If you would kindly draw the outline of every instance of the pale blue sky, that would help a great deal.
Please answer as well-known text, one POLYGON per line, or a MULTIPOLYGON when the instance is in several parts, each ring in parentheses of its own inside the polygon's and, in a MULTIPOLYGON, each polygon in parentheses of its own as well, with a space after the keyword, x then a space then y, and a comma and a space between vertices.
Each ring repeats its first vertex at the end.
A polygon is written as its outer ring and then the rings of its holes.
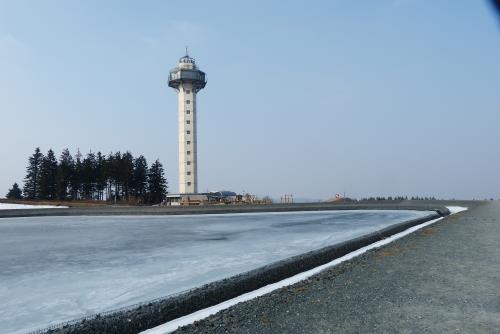
POLYGON ((175 91, 167 86, 167 74, 183 54, 185 44, 208 76, 207 88, 198 95, 199 121, 199 190, 227 189, 277 197, 286 192, 298 197, 327 198, 341 191, 355 197, 378 195, 416 195, 463 198, 500 198, 500 26, 487 1, 468 0, 298 1, 0 1, 0 196, 15 181, 23 181, 27 158, 38 145, 44 152, 52 148, 59 154, 63 148, 108 152, 131 150, 134 155, 144 154, 150 163, 158 157, 165 165, 171 191, 177 191, 177 105, 175 91))

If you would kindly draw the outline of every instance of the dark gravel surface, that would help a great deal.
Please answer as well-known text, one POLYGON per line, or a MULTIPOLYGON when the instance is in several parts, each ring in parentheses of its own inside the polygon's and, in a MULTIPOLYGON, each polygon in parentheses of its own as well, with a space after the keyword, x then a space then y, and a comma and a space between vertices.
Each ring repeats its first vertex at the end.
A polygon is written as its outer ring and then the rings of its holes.
POLYGON ((175 333, 500 333, 500 202, 484 202, 480 203, 468 203, 469 211, 457 214, 382 248, 375 250, 313 277, 308 280, 247 302, 242 303, 192 325, 181 328, 175 333))

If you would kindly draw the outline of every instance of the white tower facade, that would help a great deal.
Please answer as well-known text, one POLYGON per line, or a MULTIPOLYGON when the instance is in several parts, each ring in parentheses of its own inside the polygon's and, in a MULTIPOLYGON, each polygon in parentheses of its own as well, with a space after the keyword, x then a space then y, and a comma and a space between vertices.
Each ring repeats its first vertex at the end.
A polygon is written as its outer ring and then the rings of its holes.
POLYGON ((194 58, 189 57, 186 51, 186 55, 180 59, 177 67, 170 71, 169 78, 169 86, 177 90, 178 96, 178 113, 179 127, 178 131, 179 145, 179 193, 198 193, 197 158, 197 109, 196 96, 199 91, 205 87, 206 83, 206 74, 197 68, 194 58))

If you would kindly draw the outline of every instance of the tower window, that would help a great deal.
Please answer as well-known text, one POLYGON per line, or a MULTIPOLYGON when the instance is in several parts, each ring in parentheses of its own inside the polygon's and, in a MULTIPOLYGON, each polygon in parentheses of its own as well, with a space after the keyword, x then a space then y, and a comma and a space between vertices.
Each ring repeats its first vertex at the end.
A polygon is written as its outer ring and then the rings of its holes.
POLYGON ((191 175, 191 172, 189 171, 188 170, 187 175, 191 175))
POLYGON ((190 124, 190 120, 187 120, 186 123, 189 124, 190 124))
POLYGON ((190 110, 186 110, 186 114, 190 114, 190 110))
POLYGON ((187 141, 186 144, 189 145, 192 143, 189 141, 187 141))
POLYGON ((190 100, 186 100, 186 104, 190 104, 191 101, 190 100))
POLYGON ((191 186, 191 182, 187 182, 187 185, 190 186, 191 186))
POLYGON ((186 133, 187 134, 189 135, 191 133, 190 130, 187 130, 186 133))
POLYGON ((191 153, 191 151, 187 151, 187 155, 190 155, 191 153))
POLYGON ((186 94, 190 94, 190 90, 186 90, 185 92, 186 94))
POLYGON ((191 165, 191 161, 187 161, 187 163, 186 161, 187 165, 191 165))

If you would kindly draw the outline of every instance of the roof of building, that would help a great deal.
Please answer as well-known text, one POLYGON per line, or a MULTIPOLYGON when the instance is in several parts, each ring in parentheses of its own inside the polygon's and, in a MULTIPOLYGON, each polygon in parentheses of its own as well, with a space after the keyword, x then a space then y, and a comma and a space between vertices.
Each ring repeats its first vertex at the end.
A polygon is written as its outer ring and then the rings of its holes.
POLYGON ((236 192, 231 191, 223 190, 221 191, 213 191, 205 193, 171 193, 166 195, 167 198, 177 198, 189 196, 193 196, 202 195, 214 197, 226 197, 237 196, 236 192))

